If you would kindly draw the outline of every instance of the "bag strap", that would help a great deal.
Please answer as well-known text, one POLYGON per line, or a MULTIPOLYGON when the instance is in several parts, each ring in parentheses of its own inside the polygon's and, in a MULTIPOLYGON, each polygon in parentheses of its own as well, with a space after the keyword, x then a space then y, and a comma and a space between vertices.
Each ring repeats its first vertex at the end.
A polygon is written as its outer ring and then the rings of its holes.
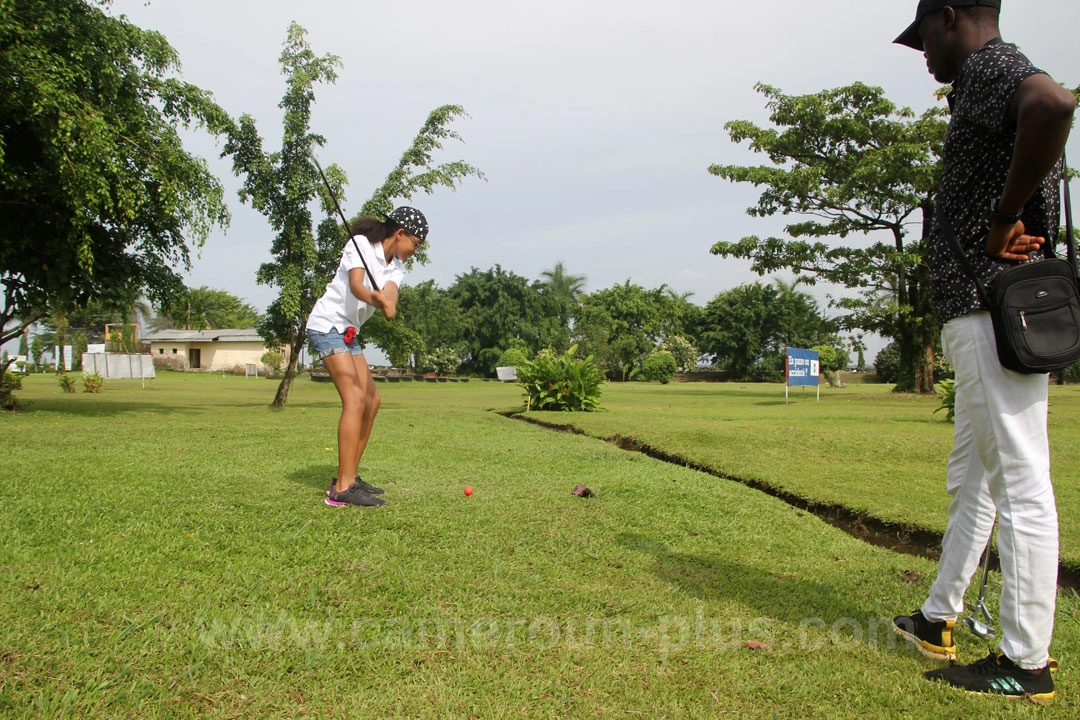
POLYGON ((1066 163, 1065 155, 1063 153, 1062 162, 1062 170, 1063 190, 1062 199, 1065 217, 1066 237, 1065 237, 1067 256, 1068 261, 1073 271, 1073 275, 1080 275, 1078 268, 1077 254, 1074 237, 1068 167, 1066 163))
MULTIPOLYGON (((957 258, 967 274, 975 282, 981 299, 986 306, 991 308, 990 297, 985 285, 976 272, 970 260, 964 252, 952 226, 942 209, 940 203, 936 205, 936 214, 940 225, 944 231, 957 258)), ((1062 197, 1065 217, 1066 235, 1065 239, 1067 260, 1071 268, 1074 277, 1080 277, 1076 248, 1074 243, 1068 168, 1064 154, 1061 161, 1063 186, 1062 197)), ((1056 237, 1047 238, 1050 257, 1057 257, 1054 248, 1056 237)))

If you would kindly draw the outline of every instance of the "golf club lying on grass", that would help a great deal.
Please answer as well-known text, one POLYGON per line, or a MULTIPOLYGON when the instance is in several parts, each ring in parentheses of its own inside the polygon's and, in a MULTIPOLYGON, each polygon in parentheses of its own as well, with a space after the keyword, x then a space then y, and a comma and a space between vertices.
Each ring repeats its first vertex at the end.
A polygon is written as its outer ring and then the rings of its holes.
POLYGON ((353 242, 355 248, 363 265, 372 288, 377 292, 381 290, 367 265, 351 231, 348 221, 318 160, 315 150, 314 141, 309 147, 309 155, 321 178, 342 220, 346 233, 346 237, 353 242))
POLYGON ((985 639, 992 639, 995 635, 994 620, 986 605, 986 595, 987 591, 989 562, 996 518, 990 533, 983 556, 981 585, 977 601, 972 613, 963 618, 963 622, 975 636, 985 639), (979 619, 980 614, 986 621, 979 619))

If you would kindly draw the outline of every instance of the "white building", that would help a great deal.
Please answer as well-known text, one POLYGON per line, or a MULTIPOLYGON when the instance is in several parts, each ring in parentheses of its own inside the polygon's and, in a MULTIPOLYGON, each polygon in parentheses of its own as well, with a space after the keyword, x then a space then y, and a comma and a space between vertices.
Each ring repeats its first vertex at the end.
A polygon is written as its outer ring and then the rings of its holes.
MULTIPOLYGON (((240 329, 192 330, 160 330, 143 337, 142 341, 150 344, 150 350, 156 368, 203 372, 243 370, 247 365, 256 365, 260 371, 269 370, 263 364, 261 358, 267 350, 264 340, 254 328, 240 329)), ((288 348, 278 348, 285 362, 288 362, 288 348)))

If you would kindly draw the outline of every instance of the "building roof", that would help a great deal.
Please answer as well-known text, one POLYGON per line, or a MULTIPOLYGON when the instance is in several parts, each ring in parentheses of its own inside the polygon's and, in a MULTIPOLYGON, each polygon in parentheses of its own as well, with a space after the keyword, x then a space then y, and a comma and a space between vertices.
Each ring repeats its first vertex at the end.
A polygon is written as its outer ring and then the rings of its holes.
POLYGON ((174 342, 256 342, 261 343, 265 342, 254 328, 238 329, 185 330, 171 329, 162 330, 150 333, 141 339, 145 342, 155 343, 174 342))

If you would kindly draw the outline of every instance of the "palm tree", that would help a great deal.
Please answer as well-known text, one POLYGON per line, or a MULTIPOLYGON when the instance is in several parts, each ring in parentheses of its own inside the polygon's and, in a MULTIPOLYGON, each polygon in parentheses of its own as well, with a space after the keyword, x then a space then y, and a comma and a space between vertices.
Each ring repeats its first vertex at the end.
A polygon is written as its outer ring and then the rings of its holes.
POLYGON ((567 275, 563 261, 558 261, 551 270, 542 271, 541 275, 544 279, 543 284, 547 286, 553 296, 565 299, 568 304, 574 304, 579 300, 584 288, 585 276, 567 275))
POLYGON ((542 271, 541 275, 544 279, 541 284, 546 288, 545 294, 552 303, 554 321, 543 339, 555 352, 562 352, 570 347, 570 331, 574 311, 580 303, 586 277, 567 274, 563 262, 559 260, 551 270, 542 271))

